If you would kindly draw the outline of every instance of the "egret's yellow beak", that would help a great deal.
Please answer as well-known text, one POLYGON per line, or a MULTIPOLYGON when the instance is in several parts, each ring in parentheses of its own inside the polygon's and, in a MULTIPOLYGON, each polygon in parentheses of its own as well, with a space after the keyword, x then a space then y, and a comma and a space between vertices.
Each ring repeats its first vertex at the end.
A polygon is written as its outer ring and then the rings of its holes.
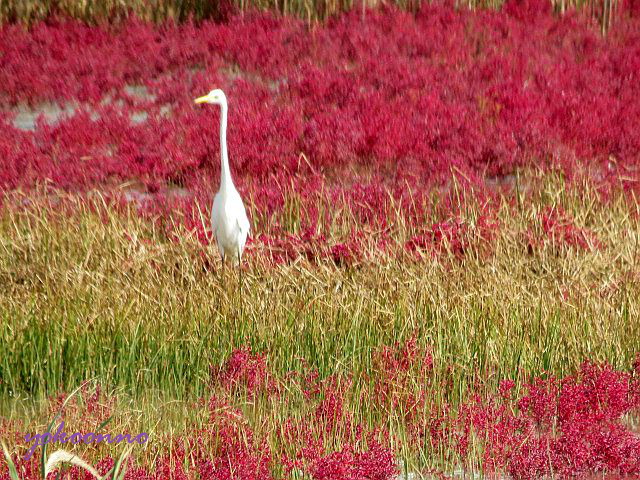
POLYGON ((205 95, 195 99, 194 102, 194 103, 198 104, 202 103, 206 103, 207 102, 209 98, 208 95, 205 95))

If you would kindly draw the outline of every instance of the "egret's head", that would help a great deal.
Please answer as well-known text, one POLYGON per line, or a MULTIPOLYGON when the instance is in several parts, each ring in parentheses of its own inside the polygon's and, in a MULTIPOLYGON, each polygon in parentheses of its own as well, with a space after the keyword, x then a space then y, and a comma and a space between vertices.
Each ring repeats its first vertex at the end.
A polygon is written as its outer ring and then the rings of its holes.
POLYGON ((223 91, 219 89, 214 89, 207 94, 194 100, 198 104, 203 103, 215 104, 219 105, 226 104, 226 97, 223 91))

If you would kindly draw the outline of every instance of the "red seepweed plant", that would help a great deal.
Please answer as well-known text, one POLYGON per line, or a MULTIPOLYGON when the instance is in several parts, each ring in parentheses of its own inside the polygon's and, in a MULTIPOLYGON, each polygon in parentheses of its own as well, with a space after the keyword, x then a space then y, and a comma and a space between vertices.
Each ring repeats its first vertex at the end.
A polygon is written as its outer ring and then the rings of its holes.
MULTIPOLYGON (((216 113, 192 108, 194 92, 208 91, 213 85, 225 88, 230 101, 229 141, 233 174, 242 194, 250 200, 259 243, 271 250, 275 263, 299 257, 326 258, 347 266, 359 262, 372 243, 359 239, 367 227, 376 233, 389 227, 391 217, 400 214, 418 227, 405 246, 410 250, 439 249, 443 238, 458 255, 466 250, 467 227, 454 218, 439 218, 427 223, 429 189, 451 186, 451 172, 459 172, 478 193, 494 184, 508 185, 522 167, 557 168, 570 177, 586 169, 594 182, 610 184, 637 191, 640 135, 634 126, 640 114, 638 18, 628 15, 604 38, 578 13, 555 16, 546 1, 508 2, 500 12, 456 10, 447 5, 423 5, 415 15, 391 8, 368 12, 364 19, 354 11, 310 30, 301 21, 255 13, 231 18, 229 22, 154 26, 132 19, 119 26, 89 26, 63 19, 24 28, 6 25, 1 30, 0 100, 5 110, 0 131, 0 185, 3 190, 29 189, 38 184, 80 193, 98 189, 134 202, 142 213, 166 218, 179 212, 204 243, 210 239, 200 220, 190 221, 196 203, 205 211, 215 189, 219 169, 216 113), (325 249, 322 227, 336 220, 336 198, 355 219, 357 236, 337 238, 325 249), (41 116, 30 131, 19 130, 14 122, 41 111, 53 118, 51 102, 66 106, 67 115, 52 121, 41 116), (287 192, 294 192, 299 221, 292 223, 287 192)), ((573 234, 566 232, 553 238, 582 246, 582 234, 573 234)))
MULTIPOLYGON (((220 479, 271 479, 278 470, 286 475, 301 474, 316 479, 355 479, 386 480, 395 478, 399 471, 398 435, 407 431, 409 451, 436 452, 445 443, 452 461, 473 470, 479 452, 484 474, 506 472, 516 479, 532 479, 550 475, 568 478, 600 472, 625 476, 640 476, 640 438, 627 421, 630 415, 640 412, 640 373, 635 367, 630 371, 616 371, 606 364, 585 362, 575 374, 564 378, 536 377, 516 391, 514 382, 506 379, 499 382, 498 393, 487 387, 478 388, 454 409, 436 401, 447 380, 434 375, 431 349, 418 346, 413 338, 404 343, 382 348, 374 354, 370 379, 333 376, 321 380, 309 370, 295 375, 279 376, 271 373, 267 358, 246 348, 233 351, 212 385, 212 397, 201 405, 209 411, 208 423, 191 428, 189 434, 172 438, 171 454, 157 457, 153 466, 129 463, 128 470, 134 478, 189 478, 220 479), (246 401, 252 404, 272 395, 272 391, 291 392, 296 384, 308 392, 299 398, 282 396, 277 400, 288 402, 302 401, 301 409, 309 413, 282 418, 272 407, 264 409, 257 423, 248 416, 246 401), (353 401, 366 406, 374 423, 360 421, 351 413, 353 401), (265 430, 263 422, 272 423, 276 431, 265 430), (238 389, 238 381, 246 382, 244 391, 238 389), (255 380, 269 377, 269 383, 255 380)), ((36 460, 19 458, 16 463, 27 479, 39 475, 36 460)), ((113 467, 113 459, 103 459, 96 466, 101 473, 113 467)), ((7 473, 0 472, 0 478, 9 478, 7 473)))

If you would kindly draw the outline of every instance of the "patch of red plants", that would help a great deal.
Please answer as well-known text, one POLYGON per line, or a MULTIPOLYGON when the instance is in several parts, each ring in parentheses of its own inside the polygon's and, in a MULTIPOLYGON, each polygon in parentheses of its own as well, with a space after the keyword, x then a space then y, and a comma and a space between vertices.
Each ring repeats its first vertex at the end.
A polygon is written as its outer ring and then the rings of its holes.
POLYGON ((587 228, 580 227, 576 225, 570 214, 557 205, 553 207, 546 207, 539 215, 540 220, 539 231, 537 234, 530 228, 526 233, 528 251, 531 253, 547 245, 557 249, 565 247, 588 251, 605 247, 604 243, 599 240, 596 234, 587 228))
MULTIPOLYGON (((616 370, 607 364, 584 363, 575 374, 562 378, 550 376, 535 378, 516 389, 516 383, 508 378, 500 382, 496 392, 477 388, 455 408, 438 399, 449 389, 447 377, 438 376, 431 348, 419 346, 414 336, 403 343, 373 351, 371 378, 357 379, 335 375, 320 380, 315 371, 303 362, 303 372, 278 376, 271 371, 267 357, 243 348, 233 351, 224 365, 215 372, 210 399, 199 404, 209 412, 209 422, 195 427, 186 438, 174 438, 171 453, 159 458, 153 468, 130 462, 128 478, 272 479, 275 470, 289 474, 295 470, 317 480, 390 480, 398 474, 399 454, 393 447, 399 445, 382 414, 378 424, 360 423, 348 407, 357 401, 376 412, 393 412, 408 433, 408 447, 415 450, 442 451, 452 459, 477 461, 470 449, 481 452, 484 472, 506 472, 515 479, 534 479, 553 474, 566 478, 579 478, 600 473, 633 477, 640 475, 640 436, 630 428, 629 420, 640 413, 640 360, 636 361, 630 371, 616 370), (263 428, 255 428, 243 411, 247 398, 254 402, 258 396, 271 395, 270 382, 285 390, 298 386, 305 389, 303 409, 307 414, 282 418, 276 446, 268 441, 263 428), (239 381, 244 382, 245 390, 236 388, 239 381), (360 392, 361 398, 354 398, 354 392, 360 392)), ((38 478, 39 466, 35 455, 30 461, 16 460, 26 479, 38 478)), ((114 462, 109 457, 98 463, 99 471, 106 471, 114 462)), ((100 393, 88 397, 88 409, 98 400, 100 393)), ((2 466, 0 479, 9 480, 8 471, 2 466)), ((2 427, 5 433, 13 431, 10 423, 2 427)), ((263 414, 269 416, 269 405, 265 404, 263 414)), ((76 470, 71 478, 83 478, 76 470)), ((277 401, 288 401, 285 395, 277 401)))
POLYGON ((221 386, 227 389, 245 388, 247 393, 252 396, 262 393, 272 394, 277 392, 278 386, 268 371, 265 357, 258 354, 253 354, 249 347, 244 347, 233 351, 224 366, 217 370, 212 368, 211 376, 212 384, 221 386))
MULTIPOLYGON (((191 100, 215 87, 225 88, 230 104, 228 136, 234 180, 259 216, 256 240, 271 250, 274 263, 302 257, 315 260, 326 258, 344 266, 359 262, 364 253, 365 237, 379 237, 401 213, 416 230, 406 249, 439 251, 445 243, 459 256, 468 250, 467 226, 452 215, 433 219, 429 210, 431 188, 446 186, 453 174, 469 179, 475 192, 488 189, 485 179, 507 178, 523 166, 557 167, 569 175, 587 166, 594 182, 638 189, 640 132, 636 126, 640 113, 640 22, 631 3, 622 5, 611 32, 604 38, 587 18, 574 12, 556 16, 546 0, 510 1, 500 11, 455 9, 447 4, 423 4, 415 14, 391 8, 347 13, 313 29, 292 18, 276 18, 265 13, 230 17, 227 22, 154 26, 132 19, 113 26, 89 26, 67 19, 54 19, 28 28, 5 24, 0 30, 0 102, 5 110, 0 119, 0 186, 4 191, 42 184, 81 193, 96 188, 112 192, 114 185, 134 180, 141 186, 126 197, 137 202, 141 213, 167 218, 179 211, 192 218, 193 204, 210 205, 219 175, 218 110, 194 106, 191 100), (18 130, 13 123, 16 106, 38 106, 44 102, 75 105, 75 113, 52 124, 41 117, 34 131, 18 130), (353 211, 355 235, 325 246, 321 226, 330 224, 334 211, 319 211, 318 199, 353 211), (283 216, 286 208, 283 191, 294 192, 300 204, 300 228, 281 228, 271 220, 283 216), (147 120, 131 122, 143 111, 147 120)), ((553 238, 580 247, 588 240, 549 218, 553 238)), ((202 242, 209 242, 210 236, 199 219, 190 224, 202 242)))

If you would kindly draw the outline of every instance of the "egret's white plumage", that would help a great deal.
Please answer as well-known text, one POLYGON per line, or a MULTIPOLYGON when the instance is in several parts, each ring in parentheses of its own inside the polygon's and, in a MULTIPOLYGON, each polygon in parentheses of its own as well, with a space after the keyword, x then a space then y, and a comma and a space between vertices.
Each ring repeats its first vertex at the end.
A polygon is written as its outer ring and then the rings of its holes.
POLYGON ((215 89, 208 94, 196 99, 194 103, 207 103, 219 105, 221 109, 220 138, 221 160, 221 175, 220 188, 215 196, 212 208, 212 228, 223 263, 227 257, 234 260, 239 265, 243 253, 250 227, 245 208, 241 198, 233 183, 230 172, 226 141, 227 115, 228 107, 226 97, 223 91, 219 89, 215 89))

